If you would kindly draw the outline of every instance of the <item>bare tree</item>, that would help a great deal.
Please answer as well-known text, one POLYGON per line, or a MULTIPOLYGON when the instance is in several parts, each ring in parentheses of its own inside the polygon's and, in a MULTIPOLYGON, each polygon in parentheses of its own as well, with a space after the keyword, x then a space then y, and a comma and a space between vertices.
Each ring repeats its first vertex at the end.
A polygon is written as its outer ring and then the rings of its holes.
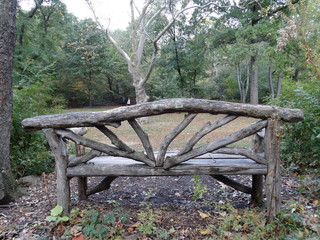
POLYGON ((1 128, 0 135, 0 204, 5 204, 12 200, 14 195, 14 183, 11 169, 9 156, 10 142, 10 133, 12 122, 12 78, 13 58, 15 42, 15 35, 16 5, 17 4, 16 0, 0 0, 0 130, 1 128))
POLYGON ((146 0, 141 10, 137 8, 134 0, 130 0, 131 16, 130 30, 131 34, 130 38, 131 42, 131 53, 126 52, 112 36, 108 27, 104 27, 99 20, 96 14, 94 6, 90 0, 86 0, 95 17, 96 20, 100 27, 105 33, 107 37, 120 54, 127 62, 129 72, 132 78, 133 84, 135 91, 137 103, 147 102, 150 99, 145 90, 145 84, 148 80, 153 70, 159 47, 159 41, 174 23, 179 15, 185 11, 199 6, 195 6, 185 7, 180 10, 173 10, 172 5, 172 1, 164 0, 166 1, 157 1, 159 7, 151 14, 151 8, 154 7, 155 0, 146 0), (148 31, 151 31, 150 27, 166 10, 170 11, 166 13, 166 17, 171 16, 167 23, 159 32, 156 36, 152 38, 148 31), (147 38, 153 44, 153 52, 148 64, 147 71, 143 73, 142 68, 143 55, 146 45, 147 38))

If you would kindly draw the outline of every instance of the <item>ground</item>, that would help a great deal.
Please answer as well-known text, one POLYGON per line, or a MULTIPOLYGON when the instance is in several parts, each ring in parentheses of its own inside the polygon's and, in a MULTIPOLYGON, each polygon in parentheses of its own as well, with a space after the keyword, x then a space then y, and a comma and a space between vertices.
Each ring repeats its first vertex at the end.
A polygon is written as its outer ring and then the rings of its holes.
MULTIPOLYGON (((150 213, 150 208, 154 214, 155 222, 163 229, 167 229, 171 236, 176 235, 175 239, 207 239, 200 230, 208 224, 209 219, 217 216, 217 211, 221 211, 221 207, 217 207, 225 204, 229 199, 237 210, 249 207, 250 196, 234 190, 218 182, 209 176, 201 176, 201 183, 207 186, 207 192, 203 194, 202 199, 194 200, 194 185, 192 181, 192 176, 181 176, 179 177, 119 177, 112 184, 109 190, 91 196, 88 200, 78 201, 76 195, 76 180, 71 180, 72 192, 72 208, 80 210, 89 207, 100 212, 104 212, 113 211, 115 203, 121 207, 121 212, 128 212, 128 221, 121 227, 126 233, 128 239, 149 239, 143 238, 134 231, 134 227, 141 224, 142 213, 150 213)), ((45 217, 50 215, 50 210, 56 205, 55 198, 55 176, 51 174, 49 175, 44 175, 40 178, 38 183, 25 189, 25 194, 10 205, 0 207, 0 239, 59 239, 51 237, 54 231, 59 232, 59 229, 53 229, 52 225, 45 221, 45 217)), ((297 197, 297 177, 286 175, 282 177, 283 187, 283 201, 297 197)), ((241 182, 250 182, 249 177, 245 176, 240 177, 241 182)), ((91 181, 96 182, 93 178, 91 181)))

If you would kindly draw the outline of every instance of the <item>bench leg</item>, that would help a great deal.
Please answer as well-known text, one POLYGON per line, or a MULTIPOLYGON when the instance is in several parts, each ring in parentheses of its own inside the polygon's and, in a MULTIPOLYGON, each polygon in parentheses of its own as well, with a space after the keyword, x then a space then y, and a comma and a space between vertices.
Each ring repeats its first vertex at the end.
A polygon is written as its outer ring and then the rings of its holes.
POLYGON ((255 207, 256 206, 261 206, 263 201, 263 175, 252 175, 252 187, 251 202, 250 204, 255 207))
POLYGON ((53 129, 44 129, 43 132, 44 132, 51 149, 54 154, 56 167, 56 175, 57 179, 56 183, 57 189, 57 204, 63 206, 63 215, 68 215, 70 210, 70 178, 68 178, 66 174, 68 161, 68 153, 66 144, 62 138, 57 135, 53 129))
POLYGON ((268 161, 268 172, 266 178, 266 197, 267 201, 268 221, 269 222, 273 221, 276 215, 280 212, 281 202, 281 186, 280 153, 280 124, 279 120, 275 117, 276 118, 268 119, 268 126, 266 130, 265 147, 265 151, 266 157, 268 161))
POLYGON ((86 195, 87 187, 87 177, 78 177, 78 196, 79 200, 86 200, 87 198, 87 193, 86 195))

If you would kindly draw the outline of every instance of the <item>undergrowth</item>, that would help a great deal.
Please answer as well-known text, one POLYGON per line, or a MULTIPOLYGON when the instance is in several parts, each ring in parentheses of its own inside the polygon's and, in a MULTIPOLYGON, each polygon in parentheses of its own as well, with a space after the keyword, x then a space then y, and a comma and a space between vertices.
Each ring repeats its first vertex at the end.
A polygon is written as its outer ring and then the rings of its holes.
MULTIPOLYGON (((145 198, 141 203, 140 210, 125 211, 119 204, 112 202, 113 206, 110 210, 98 209, 73 209, 68 223, 60 223, 66 227, 60 239, 126 239, 130 236, 134 236, 138 239, 195 239, 203 239, 214 240, 218 239, 239 240, 274 239, 289 240, 315 240, 320 238, 320 227, 319 218, 320 214, 319 199, 319 172, 298 177, 299 186, 296 188, 295 197, 286 201, 281 211, 276 217, 274 221, 269 224, 266 220, 266 212, 262 209, 236 209, 228 199, 224 199, 217 202, 208 203, 214 205, 214 209, 210 212, 198 212, 196 219, 189 219, 201 224, 194 226, 187 223, 183 223, 171 216, 167 216, 165 208, 155 208, 149 200, 154 197, 153 188, 143 194, 145 194, 145 198)), ((190 214, 191 218, 195 218, 195 214, 190 214)), ((197 179, 195 182, 201 186, 197 179)))

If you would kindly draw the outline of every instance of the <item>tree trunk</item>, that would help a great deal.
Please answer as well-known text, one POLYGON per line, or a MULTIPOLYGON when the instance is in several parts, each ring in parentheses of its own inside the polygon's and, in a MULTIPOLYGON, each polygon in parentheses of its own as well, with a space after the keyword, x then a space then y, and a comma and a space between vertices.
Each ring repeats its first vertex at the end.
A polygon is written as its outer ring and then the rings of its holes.
POLYGON ((253 104, 258 104, 258 71, 257 67, 255 63, 256 63, 256 59, 257 55, 250 57, 250 66, 249 64, 250 72, 250 103, 253 104))
POLYGON ((268 70, 268 78, 270 91, 271 97, 271 99, 274 99, 275 95, 274 93, 274 89, 272 75, 272 69, 271 60, 270 63, 268 70))
POLYGON ((280 72, 278 78, 277 88, 276 99, 279 99, 280 97, 281 90, 282 86, 282 80, 283 74, 284 73, 280 72))
POLYGON ((133 84, 135 91, 136 99, 136 103, 138 104, 146 102, 148 102, 149 98, 149 97, 146 92, 145 89, 143 82, 143 80, 140 76, 140 70, 134 70, 132 74, 133 80, 133 84))
POLYGON ((11 169, 9 156, 10 152, 10 133, 12 122, 12 77, 13 59, 15 40, 15 31, 16 9, 16 0, 0 0, 0 73, 0 130, 1 128, 0 140, 0 204, 6 204, 14 199, 15 187, 14 180, 11 169))

